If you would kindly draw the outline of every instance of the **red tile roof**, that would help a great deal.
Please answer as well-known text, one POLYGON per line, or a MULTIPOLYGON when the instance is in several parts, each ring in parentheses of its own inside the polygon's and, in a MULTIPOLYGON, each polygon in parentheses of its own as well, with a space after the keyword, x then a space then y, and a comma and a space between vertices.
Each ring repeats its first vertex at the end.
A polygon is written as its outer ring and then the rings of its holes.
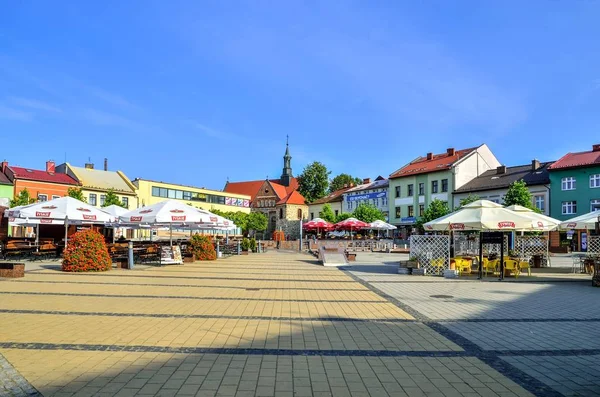
POLYGON ((289 194, 276 203, 278 204, 276 205, 285 204, 290 204, 303 205, 307 204, 305 199, 299 192, 294 190, 289 194))
POLYGON ((0 170, 0 184, 11 185, 12 185, 12 183, 4 173, 0 170))
POLYGON ((75 185, 79 185, 79 182, 78 182, 67 174, 57 173, 51 173, 44 170, 36 170, 27 168, 12 166, 8 166, 14 175, 14 179, 28 180, 61 184, 75 185))
POLYGON ((343 201, 343 193, 344 193, 350 189, 354 188, 354 186, 350 187, 348 187, 337 190, 320 199, 314 201, 310 204, 322 204, 339 201, 343 201))
POLYGON ((600 165, 600 149, 595 151, 588 151, 584 152, 568 153, 561 158, 549 167, 549 170, 565 169, 570 168, 583 167, 593 165, 600 165))
MULTIPOLYGON (((254 181, 232 182, 228 182, 224 188, 224 192, 247 195, 251 196, 251 200, 253 201, 258 193, 260 188, 263 184, 265 180, 256 180, 254 181)), ((298 188, 298 182, 296 178, 292 178, 288 187, 282 186, 279 179, 270 179, 269 181, 273 187, 273 188, 280 199, 284 198, 287 195, 298 188)))
POLYGON ((428 160, 427 157, 420 157, 391 174, 389 178, 391 179, 418 174, 422 174, 444 170, 450 169, 454 163, 476 150, 478 148, 467 148, 469 149, 456 150, 452 156, 447 153, 437 154, 433 155, 431 160, 428 160))

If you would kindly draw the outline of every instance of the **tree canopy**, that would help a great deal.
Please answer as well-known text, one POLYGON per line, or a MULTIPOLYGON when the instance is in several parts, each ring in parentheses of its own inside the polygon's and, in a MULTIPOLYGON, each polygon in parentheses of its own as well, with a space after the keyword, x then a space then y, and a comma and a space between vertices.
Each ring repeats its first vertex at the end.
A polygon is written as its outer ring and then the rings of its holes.
POLYGON ((101 206, 102 207, 107 207, 111 205, 116 205, 121 207, 126 208, 126 207, 114 192, 111 188, 106 194, 104 202, 101 206))
POLYGON ((352 183, 358 185, 362 183, 362 179, 357 177, 353 177, 349 174, 341 173, 335 177, 331 180, 329 188, 329 192, 331 193, 340 189, 343 189, 344 185, 348 185, 348 186, 352 183))
POLYGON ((525 182, 521 180, 512 183, 509 187, 503 199, 503 205, 508 206, 515 205, 519 205, 528 208, 537 212, 540 212, 533 204, 532 196, 530 191, 529 191, 525 182))
POLYGON ((339 213, 335 220, 335 223, 337 223, 347 219, 353 217, 353 213, 339 213))
POLYGON ((428 205, 420 219, 416 222, 419 229, 423 230, 423 225, 428 222, 438 218, 446 215, 450 213, 450 210, 446 202, 438 199, 435 199, 428 205))
POLYGON ((369 223, 379 220, 385 221, 385 214, 380 210, 376 207, 370 204, 366 203, 360 203, 354 211, 352 215, 359 220, 364 222, 369 223))
POLYGON ((461 199, 459 203, 459 207, 462 207, 473 202, 480 200, 480 197, 477 195, 470 194, 465 198, 461 199))
POLYGON ((336 218, 334 213, 329 203, 328 203, 323 206, 323 207, 321 212, 319 216, 324 220, 332 223, 336 222, 336 218))
POLYGON ((37 199, 31 197, 29 192, 26 187, 24 189, 20 191, 18 195, 11 199, 9 204, 11 208, 13 207, 31 204, 35 202, 36 200, 37 199))
POLYGON ((329 176, 330 172, 325 165, 316 161, 305 167, 302 173, 298 177, 299 186, 298 190, 304 197, 308 203, 310 203, 323 197, 327 194, 327 190, 329 183, 329 176))
POLYGON ((257 232, 261 232, 267 229, 268 221, 267 217, 264 213, 260 212, 252 212, 249 214, 247 214, 247 219, 246 226, 248 232, 253 231, 257 232))
POLYGON ((70 197, 74 198, 80 201, 88 203, 87 202, 87 200, 84 195, 81 187, 70 187, 67 192, 67 196, 70 197))

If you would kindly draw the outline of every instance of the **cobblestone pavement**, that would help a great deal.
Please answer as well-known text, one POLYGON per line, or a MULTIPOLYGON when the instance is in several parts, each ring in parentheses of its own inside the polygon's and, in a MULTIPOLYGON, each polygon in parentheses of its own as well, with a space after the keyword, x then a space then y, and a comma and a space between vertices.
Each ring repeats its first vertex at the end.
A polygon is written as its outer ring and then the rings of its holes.
POLYGON ((530 378, 529 382, 537 385, 538 390, 527 388, 538 395, 600 396, 600 290, 592 287, 588 277, 578 282, 579 276, 570 282, 526 282, 527 278, 518 283, 469 280, 447 280, 435 277, 409 276, 394 274, 396 267, 392 265, 372 265, 348 266, 345 270, 354 277, 397 304, 423 322, 438 330, 447 337, 514 380, 530 378))
MULTIPOLYGON (((435 294, 444 294, 441 283, 380 282, 371 284, 360 279, 369 272, 351 272, 319 266, 310 257, 298 254, 271 252, 196 264, 90 274, 65 274, 50 268, 29 271, 24 279, 0 281, 0 394, 10 396, 41 395, 47 396, 309 396, 517 396, 591 395, 595 387, 593 373, 600 352, 592 340, 597 326, 585 312, 599 306, 593 294, 578 295, 582 308, 568 308, 568 304, 544 315, 561 321, 548 322, 545 316, 529 317, 535 310, 527 297, 545 293, 550 300, 552 287, 528 290, 526 284, 517 285, 522 289, 493 293, 482 287, 482 295, 469 289, 485 283, 448 283, 448 287, 460 285, 453 298, 430 298, 435 294), (494 332, 516 333, 521 344, 511 344, 512 338, 494 338, 494 332), (486 328, 493 300, 503 309, 489 317, 493 327, 486 328), (531 327, 539 325, 539 337, 531 336, 531 327), (560 387, 547 379, 564 379, 560 387), (562 342, 560 351, 548 339, 562 342), (516 322, 514 311, 526 313, 516 322), (458 300, 464 287, 464 303, 458 300), (469 300, 490 300, 485 304, 469 300)), ((566 295, 586 290, 583 284, 564 285, 566 295)), ((492 289, 502 291, 507 284, 495 283, 492 289)))

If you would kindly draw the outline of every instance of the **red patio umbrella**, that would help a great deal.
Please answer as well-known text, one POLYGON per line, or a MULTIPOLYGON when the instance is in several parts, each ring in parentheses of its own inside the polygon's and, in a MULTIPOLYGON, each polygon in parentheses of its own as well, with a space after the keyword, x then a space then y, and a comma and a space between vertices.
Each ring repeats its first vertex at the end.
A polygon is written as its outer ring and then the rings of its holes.
POLYGON ((368 228, 370 227, 370 225, 355 218, 349 218, 347 219, 337 223, 334 225, 337 230, 349 230, 351 233, 351 240, 353 240, 352 230, 358 230, 368 228))
POLYGON ((334 226, 334 225, 320 218, 316 218, 312 220, 303 224, 303 229, 307 231, 311 231, 316 230, 318 235, 320 229, 321 230, 326 230, 324 231, 331 230, 334 226))

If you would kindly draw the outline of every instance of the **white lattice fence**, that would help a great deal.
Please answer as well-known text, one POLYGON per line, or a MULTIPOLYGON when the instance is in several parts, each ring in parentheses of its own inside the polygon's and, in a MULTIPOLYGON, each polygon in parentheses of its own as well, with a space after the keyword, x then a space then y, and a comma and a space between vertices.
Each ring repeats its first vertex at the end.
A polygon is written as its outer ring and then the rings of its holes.
POLYGON ((540 255, 544 256, 547 255, 548 247, 548 239, 544 236, 516 236, 515 241, 515 253, 524 260, 528 261, 535 255, 540 255))
POLYGON ((442 274, 443 270, 449 268, 450 258, 450 237, 446 235, 414 235, 410 237, 410 256, 418 259, 420 266, 426 270, 428 274, 442 274))
POLYGON ((600 236, 589 236, 588 239, 588 252, 591 253, 595 253, 600 254, 600 236))
MULTIPOLYGON (((501 251, 501 248, 499 244, 483 244, 483 256, 487 255, 494 254, 500 255, 501 251)), ((508 256, 508 237, 509 236, 505 235, 503 240, 504 250, 504 254, 508 256)))

